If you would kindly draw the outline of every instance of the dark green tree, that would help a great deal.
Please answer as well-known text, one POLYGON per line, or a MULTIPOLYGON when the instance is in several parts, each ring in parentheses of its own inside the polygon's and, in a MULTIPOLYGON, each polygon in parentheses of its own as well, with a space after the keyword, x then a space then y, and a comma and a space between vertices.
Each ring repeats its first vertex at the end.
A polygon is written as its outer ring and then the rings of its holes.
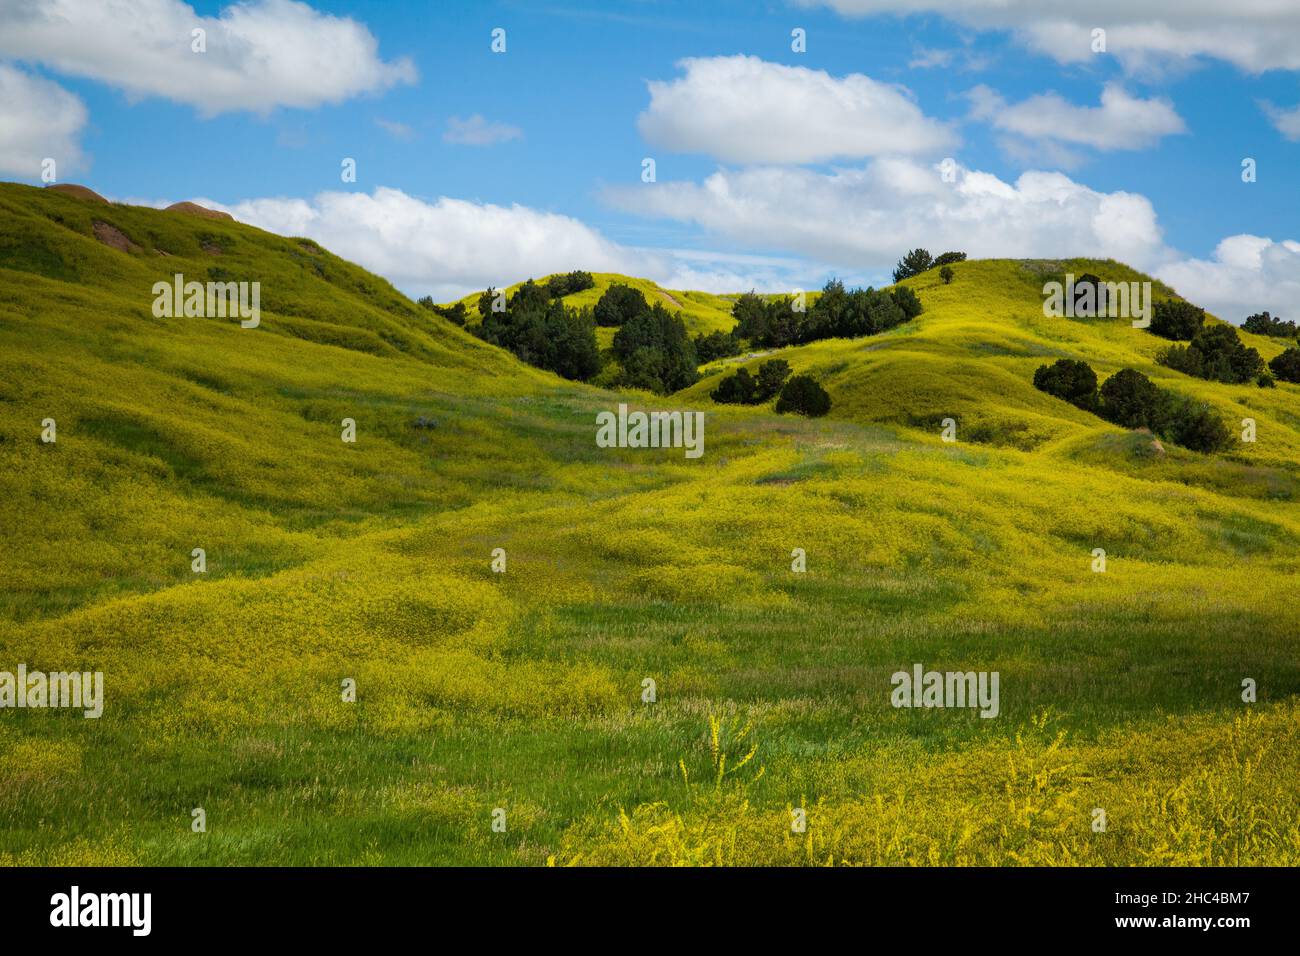
POLYGON ((910 287, 900 287, 892 290, 892 297, 903 313, 905 320, 910 320, 920 315, 924 310, 917 295, 910 287))
POLYGON ((1174 409, 1169 427, 1169 437, 1180 446, 1202 453, 1209 453, 1225 449, 1233 443, 1234 435, 1224 420, 1205 403, 1188 401, 1183 401, 1174 409))
POLYGON ((697 360, 701 365, 723 358, 737 355, 741 352, 740 344, 734 333, 725 333, 718 330, 704 335, 697 335, 693 340, 696 352, 697 360))
POLYGON ((1167 401, 1164 393, 1143 374, 1133 369, 1127 368, 1114 373, 1099 389, 1101 416, 1124 428, 1137 428, 1146 427, 1158 433, 1167 423, 1167 401))
POLYGON ((893 279, 895 283, 922 273, 932 267, 934 261, 930 253, 921 247, 910 251, 899 261, 893 273, 893 279))
POLYGON ((801 414, 811 417, 819 417, 827 414, 831 406, 830 396, 820 384, 808 375, 796 375, 789 379, 782 389, 775 406, 776 412, 801 414))
POLYGON ((629 286, 615 283, 608 288, 597 303, 593 313, 596 325, 610 327, 622 326, 632 318, 648 312, 650 307, 641 291, 629 286))
POLYGON ((1272 359, 1267 365, 1277 379, 1291 383, 1300 383, 1300 348, 1292 347, 1287 349, 1272 359))
POLYGON ((710 394, 713 401, 723 404, 753 404, 757 384, 746 368, 740 368, 734 373, 723 378, 718 385, 710 394))
POLYGON ((1084 361, 1069 359, 1059 359, 1051 365, 1040 366, 1035 373, 1033 383, 1036 388, 1081 408, 1092 410, 1097 409, 1097 377, 1092 368, 1084 361))
POLYGON ((1204 310, 1185 301, 1177 300, 1165 300, 1154 303, 1150 327, 1152 333, 1171 340, 1186 341, 1193 339, 1203 326, 1205 317, 1204 310))
POLYGON ((493 304, 496 300, 499 294, 494 287, 488 287, 488 289, 480 295, 476 304, 477 310, 482 318, 486 319, 489 315, 493 314, 493 304))
POLYGON ((732 306, 732 315, 736 320, 734 334, 739 338, 760 346, 765 345, 770 335, 769 314, 765 300, 754 292, 750 291, 740 295, 732 306))
POLYGON ((784 359, 773 359, 759 364, 754 401, 760 403, 768 400, 777 394, 791 374, 791 367, 784 359))

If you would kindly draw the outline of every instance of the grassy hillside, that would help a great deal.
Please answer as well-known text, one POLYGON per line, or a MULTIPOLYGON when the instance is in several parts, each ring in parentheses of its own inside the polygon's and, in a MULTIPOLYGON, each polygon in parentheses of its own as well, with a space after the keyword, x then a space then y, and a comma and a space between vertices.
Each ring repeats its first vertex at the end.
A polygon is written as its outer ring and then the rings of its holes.
MULTIPOLYGON (((1007 262, 963 262, 951 287, 913 279, 927 313, 884 337, 787 349, 790 364, 826 377, 836 408, 820 422, 710 404, 707 381, 671 399, 598 391, 530 369, 407 301, 384 282, 308 243, 179 213, 103 205, 4 184, 0 205, 0 669, 103 670, 107 702, 99 721, 58 710, 0 710, 0 863, 996 863, 1299 863, 1300 675, 1294 593, 1299 538, 1293 385, 1270 392, 1186 380, 1149 362, 1160 341, 1121 325, 1042 319, 1034 268, 1007 262), (1032 368, 1054 354, 1085 356, 1101 370, 1136 363, 1163 384, 1256 414, 1260 442, 1223 457, 1166 451, 1032 390, 1032 368), (594 415, 618 404, 706 410, 706 454, 596 448, 594 415), (200 279, 211 272, 262 282, 262 324, 151 315, 151 284, 176 272, 200 279), (890 674, 920 661, 926 668, 999 671, 1001 715, 890 707, 890 674), (936 418, 957 417, 961 442, 939 442, 936 418), (1241 702, 1242 678, 1258 682, 1258 703, 1241 702), (356 419, 356 444, 339 440, 343 417, 356 419), (57 443, 39 441, 44 418, 57 420, 57 443), (791 572, 792 549, 806 549, 807 573, 791 572), (806 810, 807 832, 791 832, 791 809, 806 810), (193 548, 206 549, 207 573, 191 571, 193 548), (492 549, 506 549, 507 572, 492 573, 492 549), (1096 547, 1108 552, 1107 573, 1090 570, 1096 547), (207 833, 190 830, 195 807, 205 808, 207 833), (1107 832, 1093 832, 1093 808, 1106 809, 1107 832), (356 703, 340 699, 347 678, 357 681, 356 703)), ((672 296, 725 328, 725 299, 672 292, 672 296)))

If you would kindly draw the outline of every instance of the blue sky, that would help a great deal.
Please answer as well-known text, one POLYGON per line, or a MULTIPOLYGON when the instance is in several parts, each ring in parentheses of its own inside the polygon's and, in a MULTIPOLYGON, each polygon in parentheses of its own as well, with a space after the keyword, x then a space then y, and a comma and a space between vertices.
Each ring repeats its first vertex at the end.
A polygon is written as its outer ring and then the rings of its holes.
POLYGON ((255 0, 243 6, 174 0, 129 0, 107 21, 90 0, 62 0, 66 24, 39 23, 52 2, 13 0, 0 11, 0 106, 11 127, 0 135, 0 176, 39 184, 43 157, 60 159, 59 180, 82 182, 115 199, 138 202, 205 200, 274 231, 307 233, 415 293, 452 294, 560 268, 616 269, 713 289, 814 287, 831 274, 879 284, 909 245, 964 249, 973 255, 1112 255, 1154 272, 1235 322, 1258 307, 1288 314, 1300 288, 1300 161, 1299 12, 1261 0, 1245 15, 1229 17, 1204 0, 1098 0, 1086 3, 971 0, 961 20, 946 19, 929 0, 832 0, 828 3, 463 3, 255 0), (205 53, 187 49, 194 25, 207 29, 205 53), (945 157, 956 161, 956 180, 938 187, 945 157), (344 156, 357 161, 356 183, 339 178, 344 156), (506 53, 491 52, 491 30, 506 30, 506 53), (656 183, 640 180, 645 157, 656 160, 656 183), (1257 162, 1257 182, 1241 181, 1246 156, 1257 162), (1107 51, 1090 49, 1095 27, 1106 29, 1107 51), (806 52, 791 50, 794 28, 806 30, 806 52))

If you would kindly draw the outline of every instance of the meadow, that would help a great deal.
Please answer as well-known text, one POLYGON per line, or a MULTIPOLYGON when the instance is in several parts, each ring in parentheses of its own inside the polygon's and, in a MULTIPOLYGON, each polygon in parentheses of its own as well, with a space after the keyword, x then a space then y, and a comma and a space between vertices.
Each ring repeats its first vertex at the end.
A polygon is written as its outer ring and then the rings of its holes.
MULTIPOLYGON (((707 395, 725 371, 769 356, 722 360, 688 391, 664 397, 576 385, 518 363, 313 243, 180 213, 98 203, 4 183, 0 208, 0 669, 103 670, 107 694, 101 719, 56 710, 0 710, 0 864, 803 865, 845 864, 1296 865, 1300 859, 1300 660, 1295 592, 1300 536, 1300 385, 1263 389, 1194 380, 1154 363, 1163 341, 1120 320, 1046 319, 1041 284, 1066 270, 1121 281, 1137 274, 1116 262, 959 262, 950 286, 928 273, 909 280, 926 313, 880 337, 823 341, 774 353, 823 381, 835 404, 824 420, 712 404, 707 395), (1086 358, 1101 373, 1134 366, 1166 388, 1209 401, 1229 419, 1255 418, 1258 438, 1224 455, 1199 455, 1120 429, 1032 388, 1033 369, 1058 357, 1086 358), (1001 714, 892 708, 890 674, 914 665, 1001 673, 1001 714), (595 415, 618 405, 706 411, 706 453, 596 447, 595 415), (262 322, 152 316, 151 284, 176 274, 261 282, 262 322), (125 252, 95 238, 98 222, 129 238, 125 252), (356 420, 356 443, 340 440, 342 419, 356 420), (939 438, 947 417, 957 421, 958 442, 939 438), (192 571, 192 549, 205 549, 207 571, 192 571), (57 421, 57 442, 39 439, 47 418, 57 421), (792 571, 793 549, 806 552, 807 571, 792 571)), ((728 328, 728 298, 633 282, 682 304, 691 332, 728 328)), ((1243 334, 1268 359, 1283 345, 1243 334)))

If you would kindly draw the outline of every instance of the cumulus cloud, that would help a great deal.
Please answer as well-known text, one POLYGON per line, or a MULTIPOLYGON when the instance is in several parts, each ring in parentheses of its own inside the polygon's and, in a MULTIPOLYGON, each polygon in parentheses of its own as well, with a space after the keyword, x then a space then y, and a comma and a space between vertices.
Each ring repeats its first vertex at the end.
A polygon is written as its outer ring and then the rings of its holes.
POLYGON ((475 146, 489 146, 521 138, 524 133, 517 127, 501 123, 487 121, 482 115, 476 114, 466 119, 449 117, 442 141, 452 144, 475 146))
POLYGON ((236 110, 266 112, 278 106, 312 107, 414 81, 417 72, 409 59, 385 62, 378 56, 376 39, 365 26, 351 19, 321 13, 295 0, 253 0, 228 6, 215 17, 200 16, 182 0, 8 0, 0 6, 0 55, 44 64, 60 72, 93 79, 120 88, 133 97, 158 96, 195 107, 206 115, 236 110), (192 31, 205 30, 206 52, 193 51, 192 31))
POLYGON ((950 145, 956 138, 946 126, 924 115, 903 87, 882 83, 858 73, 836 78, 823 71, 773 64, 752 56, 683 59, 679 64, 685 74, 675 80, 649 82, 650 104, 637 120, 640 133, 654 146, 676 152, 702 153, 734 163, 810 163, 836 159, 931 152, 950 145))
POLYGON ((67 173, 84 167, 85 161, 79 143, 79 134, 87 119, 87 110, 80 99, 54 82, 27 74, 11 66, 0 64, 0 172, 30 179, 40 178, 42 171, 42 161, 46 158, 55 159, 57 175, 61 178, 67 173))
POLYGON ((1223 60, 1254 74, 1273 68, 1300 70, 1300 5, 1291 0, 1255 0, 1232 4, 1217 0, 1090 0, 1084 5, 1075 0, 799 0, 804 6, 827 6, 847 16, 932 13, 950 17, 969 27, 1013 31, 1032 48, 1063 62, 1083 62, 1092 58, 1092 29, 1106 28, 1108 53, 1117 56, 1128 69, 1139 69, 1197 57, 1223 60))
POLYGON ((578 268, 600 271, 625 271, 635 264, 626 251, 574 218, 515 205, 507 207, 444 197, 428 203, 396 189, 380 187, 372 193, 323 192, 311 199, 258 198, 223 207, 239 220, 279 234, 310 237, 336 253, 386 277, 402 288, 431 287, 482 288, 509 284, 524 277, 578 268))
POLYGON ((1186 132, 1186 126, 1169 101, 1161 98, 1141 99, 1131 96, 1118 84, 1107 84, 1102 91, 1100 105, 1096 107, 1076 106, 1054 93, 1035 96, 1015 104, 1009 104, 987 86, 975 87, 968 95, 972 103, 972 116, 1032 146, 1070 144, 1105 151, 1145 149, 1157 145, 1162 137, 1186 132))
POLYGON ((1157 277, 1173 287, 1184 297, 1202 306, 1226 321, 1239 325, 1250 314, 1266 310, 1284 318, 1298 318, 1295 307, 1300 300, 1300 242, 1292 240, 1278 241, 1246 233, 1222 239, 1209 259, 1189 258, 1174 262, 1157 271, 1157 277))
MULTIPOLYGON (((312 198, 260 198, 227 205, 197 196, 199 204, 228 211, 239 220, 277 234, 312 238, 337 254, 383 276, 412 296, 428 294, 443 302, 491 285, 501 287, 526 278, 575 269, 645 276, 668 287, 724 291, 755 288, 772 291, 792 288, 814 268, 795 260, 670 249, 641 249, 618 244, 576 219, 519 205, 503 206, 442 197, 430 203, 396 189, 379 187, 372 193, 323 192, 312 198)), ((160 199, 146 204, 168 205, 160 199)))
POLYGON ((1165 257, 1156 214, 1149 200, 1135 193, 1094 191, 1061 173, 1030 171, 1010 184, 991 174, 956 167, 954 182, 945 182, 939 168, 904 158, 885 158, 861 168, 819 172, 796 168, 762 167, 717 171, 701 182, 670 182, 606 189, 605 199, 626 212, 690 223, 753 248, 782 249, 850 270, 886 270, 905 248, 960 249, 975 257, 1111 256, 1143 268, 1165 257))

